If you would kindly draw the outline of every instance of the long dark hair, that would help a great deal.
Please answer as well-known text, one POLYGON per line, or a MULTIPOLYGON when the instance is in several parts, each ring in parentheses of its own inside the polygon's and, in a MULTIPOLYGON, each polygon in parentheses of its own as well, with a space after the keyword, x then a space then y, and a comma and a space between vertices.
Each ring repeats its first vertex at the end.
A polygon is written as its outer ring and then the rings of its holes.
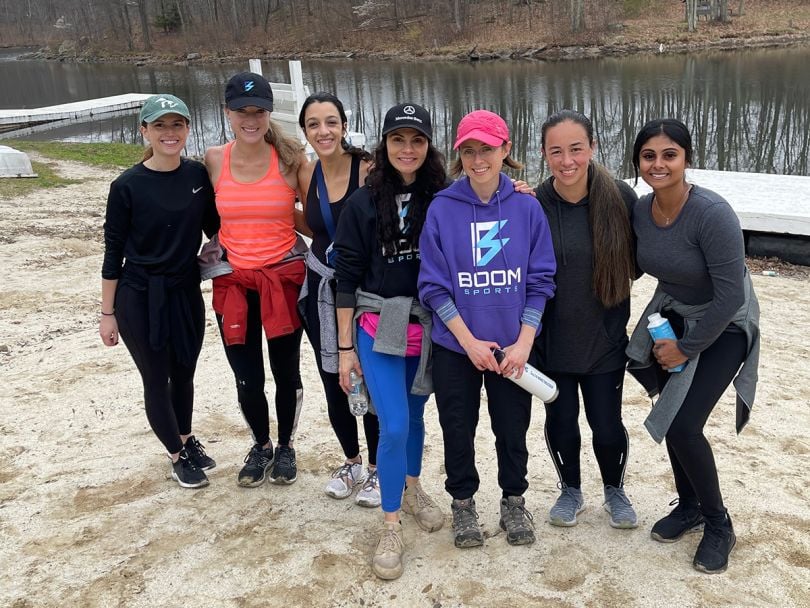
POLYGON ((303 132, 306 133, 305 122, 306 111, 309 106, 314 103, 331 103, 337 110, 344 129, 344 134, 341 140, 341 145, 342 149, 353 156, 357 156, 366 161, 372 161, 372 156, 368 151, 350 144, 345 135, 348 125, 347 116, 342 102, 333 94, 322 91, 309 95, 303 103, 298 118, 298 123, 303 132))
MULTIPOLYGON (((606 168, 592 160, 588 172, 589 221, 593 247, 592 268, 592 287, 596 296, 606 308, 615 307, 628 298, 635 273, 634 251, 628 210, 614 179, 606 168)), ((541 146, 544 150, 546 134, 549 129, 568 120, 582 127, 586 133, 589 146, 594 147, 593 125, 589 118, 576 111, 564 109, 548 117, 541 127, 541 146)))
POLYGON ((417 171, 415 182, 406 188, 401 176, 389 161, 385 136, 375 149, 373 166, 368 175, 366 183, 370 190, 375 204, 377 215, 377 238, 383 248, 384 255, 394 255, 397 251, 397 244, 405 240, 413 249, 418 247, 419 239, 429 205, 436 193, 446 186, 447 180, 444 157, 429 141, 427 155, 424 162, 417 171), (397 213, 396 195, 407 191, 412 192, 405 221, 406 229, 403 233, 400 229, 400 219, 397 213))
POLYGON ((652 138, 659 135, 664 135, 684 149, 685 153, 685 159, 688 166, 692 164, 693 151, 691 133, 684 123, 676 119, 670 118, 664 118, 662 119, 655 119, 648 122, 643 126, 637 135, 634 143, 632 161, 635 177, 635 183, 638 184, 639 170, 639 161, 641 149, 646 142, 652 138))

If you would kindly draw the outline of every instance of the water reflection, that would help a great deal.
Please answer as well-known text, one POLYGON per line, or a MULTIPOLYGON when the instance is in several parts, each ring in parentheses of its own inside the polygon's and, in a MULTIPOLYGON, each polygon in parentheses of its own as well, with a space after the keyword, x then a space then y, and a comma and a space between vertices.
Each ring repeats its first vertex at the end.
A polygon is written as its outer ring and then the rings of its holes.
MULTIPOLYGON (((434 116, 435 144, 450 155, 454 128, 465 112, 484 107, 503 115, 512 130, 516 157, 527 162, 522 176, 533 182, 546 175, 539 154, 539 128, 547 114, 568 106, 591 116, 599 139, 598 159, 621 176, 631 175, 630 151, 636 131, 648 119, 664 116, 681 117, 694 132, 697 168, 810 175, 810 80, 806 78, 810 48, 726 52, 696 55, 642 56, 561 62, 413 63, 378 61, 304 61, 304 78, 312 90, 335 91, 353 111, 350 128, 365 132, 370 146, 376 142, 386 108, 404 100, 416 101, 429 108, 434 116)), ((195 116, 188 152, 197 155, 230 135, 220 109, 223 82, 245 65, 148 67, 0 61, 0 81, 16 83, 0 92, 1 107, 33 107, 128 92, 169 91, 187 100, 195 116)), ((140 140, 134 115, 64 127, 30 136, 39 139, 134 142, 140 140)), ((286 62, 265 63, 265 75, 272 81, 288 80, 286 62)))

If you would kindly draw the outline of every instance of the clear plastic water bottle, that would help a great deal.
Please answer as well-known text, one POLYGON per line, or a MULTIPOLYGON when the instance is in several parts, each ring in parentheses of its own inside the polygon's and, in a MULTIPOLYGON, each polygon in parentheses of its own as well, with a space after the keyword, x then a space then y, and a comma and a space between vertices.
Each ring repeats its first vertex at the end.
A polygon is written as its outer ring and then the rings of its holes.
MULTIPOLYGON (((667 339, 678 340, 668 320, 660 315, 660 313, 654 313, 648 316, 648 325, 647 329, 654 341, 661 339, 667 339)), ((686 364, 685 363, 666 370, 671 373, 680 372, 684 369, 686 364)))
POLYGON ((369 411, 368 402, 368 394, 362 376, 358 375, 354 370, 350 370, 350 380, 351 386, 348 395, 348 402, 351 413, 356 416, 363 416, 369 411))

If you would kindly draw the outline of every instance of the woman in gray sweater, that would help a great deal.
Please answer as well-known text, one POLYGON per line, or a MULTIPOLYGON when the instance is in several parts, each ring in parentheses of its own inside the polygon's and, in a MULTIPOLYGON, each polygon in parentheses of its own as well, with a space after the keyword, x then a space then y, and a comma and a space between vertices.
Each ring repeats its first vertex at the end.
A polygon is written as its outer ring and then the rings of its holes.
POLYGON ((745 264, 743 237, 738 218, 728 203, 714 192, 686 182, 685 171, 692 161, 691 136, 685 124, 673 119, 657 119, 646 124, 636 137, 633 153, 634 169, 654 190, 638 202, 633 217, 633 226, 637 239, 637 259, 641 270, 658 279, 658 286, 627 346, 631 369, 655 371, 646 385, 651 395, 660 394, 645 424, 657 442, 665 438, 678 494, 678 507, 652 527, 652 538, 663 543, 675 542, 688 532, 705 530, 692 563, 697 570, 709 573, 724 571, 737 538, 722 498, 713 454, 702 428, 733 377, 738 396, 737 431, 742 430, 753 402, 758 358, 758 305, 745 264), (669 320, 678 339, 653 341, 646 333, 647 316, 657 311, 669 320), (683 363, 687 364, 682 372, 668 373, 683 363))

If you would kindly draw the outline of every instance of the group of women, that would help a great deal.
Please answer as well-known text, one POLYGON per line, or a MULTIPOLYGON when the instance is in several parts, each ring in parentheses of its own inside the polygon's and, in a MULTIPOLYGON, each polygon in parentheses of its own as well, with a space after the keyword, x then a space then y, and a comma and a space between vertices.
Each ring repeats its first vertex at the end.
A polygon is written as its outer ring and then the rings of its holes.
POLYGON ((403 511, 428 533, 441 529, 446 516, 420 483, 425 436, 424 407, 434 391, 444 443, 444 462, 456 547, 475 547, 485 542, 474 500, 479 487, 474 445, 482 385, 486 390, 501 492, 499 525, 512 546, 535 542, 534 519, 525 502, 532 396, 513 382, 530 362, 556 381, 560 397, 546 407, 545 438, 559 478, 560 495, 548 513, 551 525, 574 526, 584 506, 580 474, 579 392, 591 430, 611 527, 636 528, 638 519, 624 488, 629 442, 621 413, 624 370, 627 366, 657 400, 645 425, 657 441, 666 440, 678 495, 677 507, 652 527, 653 539, 670 543, 695 530, 704 529, 693 565, 704 572, 723 572, 736 538, 721 496, 712 450, 702 432, 708 416, 735 375, 740 431, 753 402, 758 351, 757 302, 745 267, 742 234, 733 209, 718 195, 685 181, 693 150, 688 129, 676 119, 651 120, 638 134, 632 155, 636 171, 654 190, 642 199, 593 160, 596 144, 592 122, 577 111, 563 110, 549 117, 541 128, 541 148, 551 174, 535 191, 507 177, 503 168, 518 168, 506 122, 485 109, 469 113, 458 125, 450 174, 434 144, 430 112, 415 103, 398 104, 385 114, 380 143, 371 155, 346 143, 347 118, 342 103, 331 93, 312 94, 302 106, 299 123, 318 159, 308 162, 298 141, 284 137, 270 118, 274 103, 270 86, 259 74, 241 73, 230 79, 225 90, 226 111, 235 140, 207 151, 204 165, 180 157, 190 128, 188 107, 171 94, 151 97, 140 112, 141 132, 150 145, 143 161, 112 182, 106 215, 100 332, 105 345, 115 345, 120 333, 141 374, 148 421, 170 456, 173 477, 183 488, 203 487, 214 462, 192 432, 193 377, 205 325, 199 278, 213 278, 213 305, 241 410, 254 438, 237 481, 243 487, 296 481, 294 438, 302 401, 299 354, 302 331, 307 331, 324 389, 329 418, 345 457, 325 485, 328 496, 382 509, 383 521, 371 569, 383 580, 400 577, 404 564, 403 511), (659 311, 673 326, 678 339, 651 341, 643 319, 628 342, 630 285, 643 271, 658 279, 658 287, 643 316, 659 311), (365 467, 347 397, 357 376, 363 379, 372 409, 361 418, 368 452, 365 467), (275 447, 271 439, 262 350, 264 330, 274 382, 278 435, 275 447), (211 237, 197 261, 202 232, 211 237), (296 232, 313 237, 309 249, 296 232), (684 372, 669 373, 686 361, 684 372))

